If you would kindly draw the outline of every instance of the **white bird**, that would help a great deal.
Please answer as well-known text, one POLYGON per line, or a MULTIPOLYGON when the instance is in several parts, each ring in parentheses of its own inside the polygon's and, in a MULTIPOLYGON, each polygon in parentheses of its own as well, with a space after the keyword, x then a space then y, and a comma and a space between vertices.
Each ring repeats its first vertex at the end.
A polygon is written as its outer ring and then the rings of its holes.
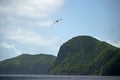
POLYGON ((54 25, 54 24, 59 22, 60 21, 64 19, 59 19, 55 21, 54 21, 52 25, 54 25))

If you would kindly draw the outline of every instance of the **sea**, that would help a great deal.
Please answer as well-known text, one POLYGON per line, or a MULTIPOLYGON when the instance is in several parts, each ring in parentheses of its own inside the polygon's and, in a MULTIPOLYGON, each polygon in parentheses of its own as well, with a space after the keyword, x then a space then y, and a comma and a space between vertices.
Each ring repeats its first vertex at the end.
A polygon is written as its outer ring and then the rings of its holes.
POLYGON ((65 75, 0 75, 0 80, 120 80, 120 76, 79 76, 69 75, 71 76, 65 75))

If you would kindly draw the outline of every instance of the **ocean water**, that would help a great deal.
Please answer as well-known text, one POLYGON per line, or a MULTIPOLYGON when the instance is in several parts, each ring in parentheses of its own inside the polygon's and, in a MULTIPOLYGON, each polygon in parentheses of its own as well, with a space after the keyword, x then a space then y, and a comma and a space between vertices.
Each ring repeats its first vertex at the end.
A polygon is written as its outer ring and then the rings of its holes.
POLYGON ((120 76, 73 76, 75 75, 71 76, 68 76, 64 75, 66 76, 62 75, 63 76, 55 75, 0 75, 0 80, 120 80, 120 76))

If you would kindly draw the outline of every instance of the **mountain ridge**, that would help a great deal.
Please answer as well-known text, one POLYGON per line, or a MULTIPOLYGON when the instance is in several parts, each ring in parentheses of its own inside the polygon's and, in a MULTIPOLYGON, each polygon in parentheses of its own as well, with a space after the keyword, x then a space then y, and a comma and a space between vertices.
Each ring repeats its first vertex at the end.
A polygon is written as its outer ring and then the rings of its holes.
POLYGON ((97 39, 90 36, 78 36, 69 40, 61 46, 57 56, 56 61, 53 62, 55 63, 52 63, 50 72, 48 73, 52 74, 56 74, 77 75, 120 75, 120 69, 118 68, 120 65, 120 48, 115 47, 103 41, 101 41, 97 39), (117 64, 115 61, 119 60, 117 64), (115 63, 116 65, 117 66, 112 65, 115 63), (117 67, 115 68, 113 70, 113 67, 117 67), (114 63, 111 62, 113 61, 114 63), (117 55, 119 56, 116 56, 117 55), (115 70, 116 69, 118 70, 115 70), (119 73, 116 73, 117 72, 119 73))
POLYGON ((74 37, 64 43, 61 46, 58 53, 57 57, 53 55, 49 54, 36 54, 34 55, 30 54, 26 54, 26 53, 13 58, 8 59, 3 61, 0 61, 0 74, 41 74, 60 75, 105 75, 109 76, 111 75, 113 76, 120 75, 120 48, 118 48, 104 41, 101 41, 93 37, 89 36, 76 36, 78 37, 74 37))
POLYGON ((56 57, 52 55, 44 54, 38 54, 34 55, 26 54, 22 54, 18 56, 10 59, 5 60, 0 62, 0 74, 47 74, 49 67, 52 62, 56 57))

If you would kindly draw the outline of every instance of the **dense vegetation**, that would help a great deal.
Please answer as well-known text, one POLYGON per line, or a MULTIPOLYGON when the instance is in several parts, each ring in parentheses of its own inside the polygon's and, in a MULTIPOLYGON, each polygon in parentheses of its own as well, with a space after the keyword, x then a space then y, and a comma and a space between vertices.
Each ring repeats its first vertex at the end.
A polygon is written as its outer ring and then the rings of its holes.
POLYGON ((71 39, 62 45, 59 50, 57 58, 56 57, 52 55, 42 54, 34 55, 24 54, 14 58, 3 61, 0 62, 0 74, 54 74, 65 75, 63 74, 70 75, 120 75, 120 48, 115 47, 105 42, 97 40, 98 39, 88 36, 79 36, 71 39))
POLYGON ((52 60, 55 60, 55 56, 51 55, 42 54, 34 55, 24 54, 22 55, 21 55, 17 57, 10 59, 0 62, 0 74, 47 74, 50 64, 54 61, 52 60))
POLYGON ((58 55, 55 61, 52 63, 51 68, 49 74, 64 74, 71 75, 69 74, 76 75, 120 75, 120 48, 117 48, 105 42, 101 41, 98 40, 92 37, 88 36, 78 36, 73 38, 62 45, 58 53, 58 55))

